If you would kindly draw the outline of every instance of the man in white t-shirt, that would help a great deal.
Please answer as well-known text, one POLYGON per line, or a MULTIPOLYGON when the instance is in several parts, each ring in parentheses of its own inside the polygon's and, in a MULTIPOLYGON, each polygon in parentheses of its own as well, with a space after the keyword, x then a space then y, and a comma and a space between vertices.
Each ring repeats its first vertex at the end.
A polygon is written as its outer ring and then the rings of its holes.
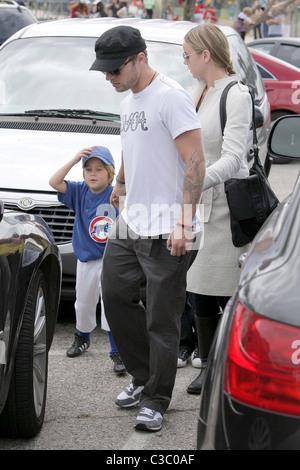
POLYGON ((125 206, 108 240, 104 258, 102 285, 104 305, 109 305, 107 319, 118 349, 127 370, 133 377, 131 384, 117 397, 116 404, 126 408, 140 403, 141 409, 136 419, 135 429, 154 431, 161 429, 163 416, 170 403, 176 375, 181 316, 185 305, 186 273, 197 252, 197 247, 194 240, 199 238, 200 226, 196 211, 200 196, 205 172, 205 166, 201 135, 200 124, 190 97, 178 83, 152 69, 148 64, 146 44, 138 29, 127 26, 117 26, 105 32, 95 43, 96 59, 90 69, 104 72, 117 92, 131 90, 121 104, 121 136, 123 156, 110 203, 118 207, 120 198, 126 195, 125 206), (142 282, 146 283, 146 310, 141 301, 140 288, 142 282))

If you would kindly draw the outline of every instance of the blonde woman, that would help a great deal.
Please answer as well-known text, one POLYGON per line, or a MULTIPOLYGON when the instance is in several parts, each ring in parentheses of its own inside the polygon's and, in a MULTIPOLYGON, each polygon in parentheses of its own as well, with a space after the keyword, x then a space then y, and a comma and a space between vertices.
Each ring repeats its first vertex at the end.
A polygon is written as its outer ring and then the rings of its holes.
POLYGON ((217 26, 212 24, 202 24, 190 30, 185 37, 183 48, 184 63, 198 83, 189 90, 202 126, 204 152, 207 165, 201 202, 204 207, 204 243, 187 275, 187 289, 191 294, 193 305, 195 311, 199 351, 202 367, 199 376, 188 388, 188 392, 200 394, 209 350, 216 329, 220 313, 233 293, 238 281, 239 274, 238 261, 240 255, 246 248, 236 248, 232 243, 230 224, 230 216, 224 189, 224 182, 233 177, 241 178, 249 176, 245 150, 252 115, 251 100, 248 88, 239 82, 229 90, 226 107, 227 120, 223 138, 221 130, 219 107, 221 94, 228 83, 232 81, 238 81, 240 77, 235 73, 231 60, 227 38, 217 26))

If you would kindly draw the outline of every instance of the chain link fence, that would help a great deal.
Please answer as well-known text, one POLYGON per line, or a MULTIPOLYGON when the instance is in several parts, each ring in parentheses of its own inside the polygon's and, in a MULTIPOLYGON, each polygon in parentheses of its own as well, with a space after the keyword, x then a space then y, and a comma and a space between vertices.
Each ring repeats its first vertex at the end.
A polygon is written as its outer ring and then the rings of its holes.
POLYGON ((26 5, 32 12, 39 21, 69 18, 70 16, 70 11, 68 7, 73 3, 77 1, 71 2, 72 1, 54 0, 48 0, 47 2, 33 1, 29 1, 26 5))

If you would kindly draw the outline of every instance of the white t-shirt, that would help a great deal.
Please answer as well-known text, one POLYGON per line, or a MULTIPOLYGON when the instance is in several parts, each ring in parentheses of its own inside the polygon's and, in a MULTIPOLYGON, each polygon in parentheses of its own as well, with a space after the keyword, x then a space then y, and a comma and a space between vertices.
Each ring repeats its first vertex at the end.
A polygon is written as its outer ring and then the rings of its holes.
MULTIPOLYGON (((126 197, 125 206, 122 214, 126 222, 133 231, 141 236, 153 236, 173 232, 179 217, 182 205, 185 164, 179 154, 174 139, 183 133, 190 130, 201 128, 192 100, 186 91, 176 82, 160 73, 151 84, 140 92, 128 94, 121 104, 121 134, 126 187, 126 197)), ((199 231, 199 220, 195 221, 196 231, 199 231)))
POLYGON ((284 15, 282 14, 272 18, 275 20, 280 20, 282 21, 278 24, 273 24, 269 25, 268 30, 268 35, 281 35, 282 33, 282 24, 284 19, 284 15))

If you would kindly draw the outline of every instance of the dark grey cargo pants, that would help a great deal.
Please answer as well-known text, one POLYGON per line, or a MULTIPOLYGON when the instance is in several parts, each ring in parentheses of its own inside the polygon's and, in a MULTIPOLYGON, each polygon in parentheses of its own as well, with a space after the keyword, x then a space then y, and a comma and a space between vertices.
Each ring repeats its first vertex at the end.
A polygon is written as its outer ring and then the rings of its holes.
POLYGON ((139 237, 129 230, 129 236, 118 236, 118 221, 113 232, 107 243, 103 262, 102 279, 102 290, 105 312, 114 340, 128 372, 133 376, 135 385, 145 385, 140 401, 141 405, 155 410, 164 413, 170 402, 175 381, 180 334, 181 316, 185 306, 186 286, 186 273, 198 251, 194 250, 181 257, 171 256, 166 246, 166 238, 151 239, 139 237), (141 301, 141 287, 142 283, 146 283, 146 309, 141 301))

